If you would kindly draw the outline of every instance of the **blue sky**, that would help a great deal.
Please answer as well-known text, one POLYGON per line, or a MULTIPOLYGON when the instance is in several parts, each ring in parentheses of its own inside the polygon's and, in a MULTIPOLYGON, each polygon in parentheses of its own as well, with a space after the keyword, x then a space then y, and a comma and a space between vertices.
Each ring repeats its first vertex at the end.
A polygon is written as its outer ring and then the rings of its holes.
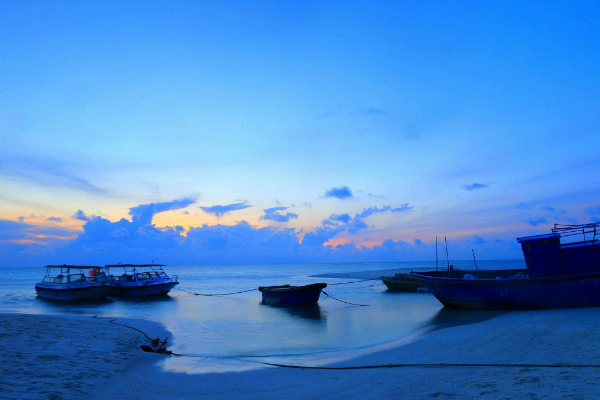
POLYGON ((481 259, 521 257, 515 237, 547 231, 555 223, 581 223, 600 220, 599 154, 600 6, 594 2, 293 2, 31 2, 0 3, 0 177, 0 247, 8 265, 35 265, 52 262, 126 262, 160 258, 166 263, 392 261, 435 259, 434 236, 448 236, 455 258, 468 258, 473 247, 481 259), (135 210, 152 210, 142 219, 135 210))

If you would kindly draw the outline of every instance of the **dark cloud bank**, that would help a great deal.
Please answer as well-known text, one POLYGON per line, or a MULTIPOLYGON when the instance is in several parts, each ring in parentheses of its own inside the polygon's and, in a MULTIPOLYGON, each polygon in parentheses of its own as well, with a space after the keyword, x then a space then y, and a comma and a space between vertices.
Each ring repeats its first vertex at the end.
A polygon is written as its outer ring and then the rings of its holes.
MULTIPOLYGON (((139 263, 153 260, 173 264, 225 264, 339 262, 383 262, 433 259, 435 254, 434 244, 424 243, 416 237, 411 243, 389 239, 371 249, 351 243, 334 246, 324 245, 331 239, 344 232, 351 234, 370 227, 366 220, 375 213, 407 213, 414 209, 411 205, 370 207, 352 216, 348 214, 332 214, 318 227, 310 232, 278 226, 257 227, 243 221, 233 225, 205 225, 191 228, 186 232, 182 226, 158 227, 153 224, 153 216, 164 211, 182 209, 196 202, 188 198, 167 202, 153 203, 132 207, 129 212, 131 219, 124 218, 114 222, 99 216, 89 216, 80 210, 72 217, 84 221, 83 232, 74 240, 65 245, 53 248, 31 244, 23 245, 10 242, 15 239, 26 238, 26 232, 34 227, 23 222, 5 221, 0 220, 0 249, 8 266, 38 266, 57 263, 105 264, 110 263, 139 263)), ((288 207, 274 207, 265 210, 261 219, 284 223, 298 216, 286 211, 288 207)), ((475 237, 477 244, 485 243, 482 238, 475 237)))

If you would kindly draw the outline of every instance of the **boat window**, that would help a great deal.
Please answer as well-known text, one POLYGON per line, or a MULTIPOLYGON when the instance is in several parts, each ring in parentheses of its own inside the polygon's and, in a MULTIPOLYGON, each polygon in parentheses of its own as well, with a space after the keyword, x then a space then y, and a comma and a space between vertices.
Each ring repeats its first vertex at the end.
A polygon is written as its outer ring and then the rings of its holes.
POLYGON ((69 282, 75 282, 83 280, 85 280, 85 278, 83 274, 74 274, 69 276, 69 282))
POLYGON ((147 273, 138 273, 137 276, 138 280, 144 280, 151 279, 150 275, 147 273))

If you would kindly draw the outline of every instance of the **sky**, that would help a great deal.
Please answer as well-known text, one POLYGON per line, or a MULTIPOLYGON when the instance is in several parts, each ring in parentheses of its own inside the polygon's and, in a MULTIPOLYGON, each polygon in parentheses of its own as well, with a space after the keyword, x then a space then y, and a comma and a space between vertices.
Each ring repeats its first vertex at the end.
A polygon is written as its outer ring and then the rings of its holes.
POLYGON ((450 259, 470 259, 472 248, 480 259, 523 258, 516 237, 547 232, 556 224, 600 222, 600 6, 597 2, 355 1, 351 2, 273 1, 55 2, 51 1, 0 2, 0 257, 4 266, 36 266, 55 263, 161 262, 175 264, 434 261, 436 238, 448 237, 450 259))

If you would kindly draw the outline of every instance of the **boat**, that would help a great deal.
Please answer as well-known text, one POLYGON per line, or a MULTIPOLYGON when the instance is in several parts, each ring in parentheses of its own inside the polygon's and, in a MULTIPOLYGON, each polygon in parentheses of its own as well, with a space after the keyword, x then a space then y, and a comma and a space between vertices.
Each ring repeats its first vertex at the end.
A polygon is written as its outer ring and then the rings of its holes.
POLYGON ((69 265, 49 265, 45 266, 45 275, 41 282, 37 283, 35 286, 36 293, 38 297, 46 299, 70 301, 77 300, 98 300, 106 297, 113 290, 108 284, 107 278, 100 267, 69 265), (87 277, 85 272, 83 271, 87 271, 87 277))
POLYGON ((315 304, 318 302, 321 292, 328 285, 325 283, 316 283, 314 284, 299 286, 292 286, 288 285, 260 287, 258 289, 262 294, 262 304, 308 305, 315 304))
POLYGON ((521 245, 527 269, 461 271, 457 270, 423 272, 410 274, 421 283, 445 306, 479 309, 514 310, 589 307, 600 306, 600 243, 596 237, 596 230, 600 227, 600 223, 576 225, 555 225, 550 234, 523 237, 516 239, 521 245), (561 243, 561 239, 571 240, 575 235, 583 235, 583 241, 561 243))
POLYGON ((385 277, 387 276, 382 276, 381 279, 386 286, 390 292, 425 292, 427 291, 424 286, 413 277, 406 273, 398 273, 393 276, 385 277))
POLYGON ((169 277, 163 269, 165 265, 159 264, 117 264, 115 265, 106 265, 105 268, 109 283, 108 283, 114 290, 112 295, 118 296, 135 297, 165 295, 174 287, 179 284, 177 276, 169 277), (115 269, 124 271, 121 275, 109 273, 115 269))

